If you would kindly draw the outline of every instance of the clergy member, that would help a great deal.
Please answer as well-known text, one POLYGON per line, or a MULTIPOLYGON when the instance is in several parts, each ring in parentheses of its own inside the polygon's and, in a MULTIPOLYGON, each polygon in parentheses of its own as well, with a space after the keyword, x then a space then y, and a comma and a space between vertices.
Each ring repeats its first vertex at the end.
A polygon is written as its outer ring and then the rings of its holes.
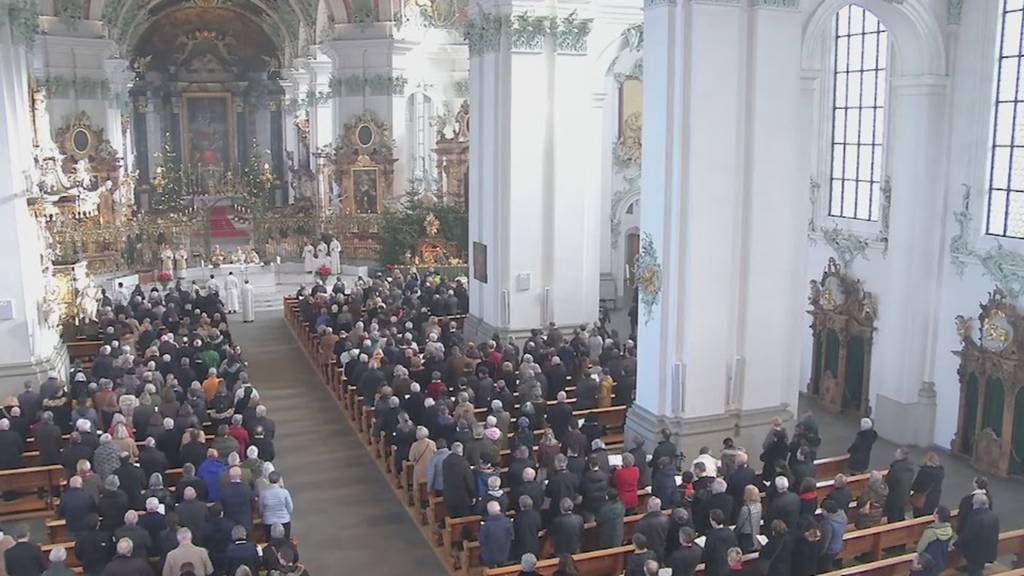
POLYGON ((225 305, 228 314, 233 314, 238 312, 239 308, 239 293, 240 287, 238 279, 229 270, 225 283, 226 296, 225 297, 225 305))
POLYGON ((241 291, 241 310, 243 322, 248 323, 254 322, 254 287, 250 284, 248 279, 245 279, 241 291))

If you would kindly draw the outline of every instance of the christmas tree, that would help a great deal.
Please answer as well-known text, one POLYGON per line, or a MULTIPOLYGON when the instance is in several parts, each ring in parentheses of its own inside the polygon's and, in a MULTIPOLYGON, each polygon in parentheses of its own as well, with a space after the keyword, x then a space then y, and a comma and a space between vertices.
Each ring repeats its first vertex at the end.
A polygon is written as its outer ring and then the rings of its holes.
POLYGON ((164 134, 163 151, 157 155, 158 162, 153 180, 153 184, 156 192, 151 202, 153 208, 161 211, 179 213, 183 212, 187 207, 188 198, 191 194, 189 184, 173 146, 170 131, 164 134))

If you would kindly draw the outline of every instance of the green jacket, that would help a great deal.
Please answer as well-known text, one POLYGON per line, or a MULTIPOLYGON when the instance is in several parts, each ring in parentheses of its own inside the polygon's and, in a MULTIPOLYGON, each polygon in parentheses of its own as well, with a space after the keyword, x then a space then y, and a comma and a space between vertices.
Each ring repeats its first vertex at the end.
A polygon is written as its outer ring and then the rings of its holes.
POLYGON ((41 576, 75 576, 75 572, 67 568, 63 562, 57 562, 51 564, 49 568, 41 576))
POLYGON ((947 541, 953 537, 953 530, 949 522, 935 522, 926 527, 917 545, 916 550, 917 553, 923 553, 931 542, 935 540, 947 541))
POLYGON ((598 535, 598 548, 609 548, 623 545, 624 535, 624 521, 625 511, 623 503, 617 499, 613 501, 606 501, 596 515, 596 519, 598 535))

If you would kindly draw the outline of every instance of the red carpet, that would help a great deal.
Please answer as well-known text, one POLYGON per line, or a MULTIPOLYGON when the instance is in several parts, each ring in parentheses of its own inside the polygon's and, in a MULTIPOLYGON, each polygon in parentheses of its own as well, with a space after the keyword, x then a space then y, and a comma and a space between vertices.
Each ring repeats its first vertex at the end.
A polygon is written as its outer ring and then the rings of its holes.
POLYGON ((210 211, 209 218, 210 234, 211 238, 242 238, 250 236, 247 231, 237 229, 228 217, 228 209, 225 207, 215 207, 210 211))

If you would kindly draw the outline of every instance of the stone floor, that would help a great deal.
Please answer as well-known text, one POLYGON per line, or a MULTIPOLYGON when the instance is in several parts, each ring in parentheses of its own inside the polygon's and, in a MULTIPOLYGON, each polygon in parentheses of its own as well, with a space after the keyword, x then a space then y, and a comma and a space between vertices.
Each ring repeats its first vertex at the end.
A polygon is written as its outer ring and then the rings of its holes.
POLYGON ((268 312, 251 324, 234 323, 232 330, 249 363, 249 373, 277 425, 275 465, 282 474, 295 502, 294 536, 298 539, 302 561, 314 575, 343 574, 447 574, 431 548, 391 490, 384 488, 385 479, 296 345, 280 313, 268 312))

